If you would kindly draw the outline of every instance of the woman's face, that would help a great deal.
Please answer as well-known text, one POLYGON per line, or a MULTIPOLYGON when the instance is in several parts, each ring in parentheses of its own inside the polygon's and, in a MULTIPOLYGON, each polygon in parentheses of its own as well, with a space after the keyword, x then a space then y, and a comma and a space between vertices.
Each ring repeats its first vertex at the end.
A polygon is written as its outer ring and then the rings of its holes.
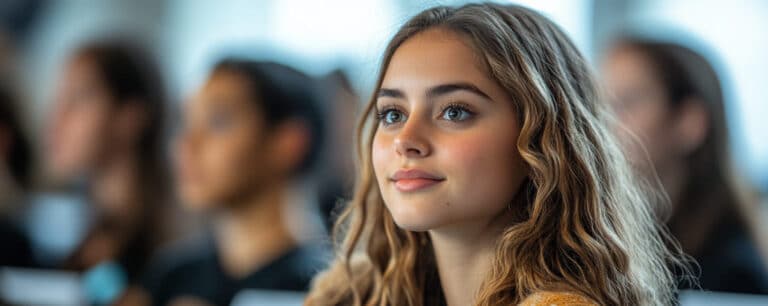
POLYGON ((58 83, 54 98, 53 109, 48 124, 45 129, 45 146, 44 155, 47 171, 53 178, 67 180, 83 174, 94 169, 110 148, 108 141, 110 133, 113 128, 111 123, 114 113, 114 104, 110 94, 101 80, 96 64, 92 59, 82 56, 76 56, 66 66, 58 83))
POLYGON ((432 29, 418 34, 404 42, 394 54, 386 71, 376 104, 380 120, 373 140, 372 157, 376 178, 384 201, 396 223, 407 230, 422 231, 470 223, 487 223, 504 212, 527 175, 527 171, 516 147, 520 126, 513 108, 513 100, 500 85, 490 78, 473 49, 458 35, 446 30, 432 29))
POLYGON ((653 69, 653 64, 644 53, 634 48, 620 45, 609 53, 603 64, 603 77, 606 88, 612 98, 608 100, 622 126, 615 126, 620 139, 625 140, 623 144, 630 160, 645 169, 650 169, 654 165, 662 169, 667 168, 677 145, 672 135, 674 119, 670 111, 668 100, 661 82, 653 69), (626 132, 636 135, 640 139, 639 143, 626 132), (652 165, 647 165, 646 149, 652 165))
POLYGON ((257 191, 270 172, 270 162, 266 160, 266 143, 263 119, 254 100, 255 95, 250 88, 246 78, 235 72, 219 71, 214 72, 191 101, 186 105, 184 117, 184 127, 177 139, 176 156, 176 166, 179 192, 183 202, 196 208, 205 209, 240 201, 242 197, 257 191))

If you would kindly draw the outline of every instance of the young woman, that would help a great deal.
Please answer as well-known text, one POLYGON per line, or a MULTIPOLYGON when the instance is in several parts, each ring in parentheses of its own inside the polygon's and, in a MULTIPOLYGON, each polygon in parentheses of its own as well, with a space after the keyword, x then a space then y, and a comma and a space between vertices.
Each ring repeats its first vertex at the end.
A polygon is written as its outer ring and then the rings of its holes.
POLYGON ((670 242, 658 225, 654 211, 635 182, 605 123, 606 117, 586 62, 561 30, 543 16, 522 7, 493 4, 472 4, 460 7, 435 7, 416 15, 397 32, 384 53, 380 76, 359 128, 359 176, 355 196, 338 221, 338 256, 329 269, 316 279, 306 305, 609 305, 666 305, 673 301, 675 282, 668 266, 678 258, 665 245, 670 242))
POLYGON ((90 301, 94 303, 108 303, 114 300, 126 285, 135 284, 152 254, 165 237, 168 220, 164 218, 167 201, 167 173, 162 142, 163 134, 164 98, 158 71, 148 55, 139 48, 128 43, 108 41, 88 44, 78 49, 67 61, 55 95, 54 107, 47 128, 45 158, 47 176, 59 183, 84 188, 95 215, 89 231, 79 246, 63 265, 67 268, 78 271, 98 271, 94 275, 109 275, 108 279, 87 283, 90 301))
MULTIPOLYGON (((319 269, 318 250, 297 234, 309 229, 307 216, 291 213, 300 205, 295 184, 312 169, 321 144, 322 122, 313 89, 313 79, 298 71, 280 64, 230 58, 218 63, 204 84, 185 108, 184 127, 177 138, 176 161, 179 194, 184 204, 213 220, 212 236, 202 248, 169 255, 165 268, 160 264, 146 284, 154 305, 180 305, 187 303, 229 305, 240 290, 251 289, 306 291, 313 274, 319 269)), ((317 233, 323 233, 322 225, 319 221, 317 233)))
POLYGON ((624 135, 628 132, 638 136, 642 147, 635 143, 627 143, 624 149, 643 175, 650 178, 658 176, 672 203, 672 215, 668 222, 671 233, 679 240, 684 251, 696 259, 700 268, 700 286, 707 290, 762 294, 768 293, 768 271, 761 253, 760 241, 766 241, 759 227, 759 209, 756 201, 742 191, 747 186, 741 186, 735 178, 731 165, 724 101, 718 76, 707 60, 695 51, 678 44, 637 37, 625 37, 612 44, 603 65, 605 85, 615 98, 608 99, 623 127, 616 132, 624 135))

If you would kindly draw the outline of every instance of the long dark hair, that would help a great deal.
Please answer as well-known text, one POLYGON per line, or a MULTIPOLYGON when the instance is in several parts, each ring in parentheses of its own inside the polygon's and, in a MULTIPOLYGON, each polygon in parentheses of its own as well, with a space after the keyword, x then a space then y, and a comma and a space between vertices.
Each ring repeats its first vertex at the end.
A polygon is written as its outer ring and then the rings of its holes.
MULTIPOLYGON (((129 279, 134 280, 145 267, 154 250, 165 237, 169 226, 166 217, 168 211, 169 191, 169 180, 164 143, 166 136, 164 132, 166 107, 161 77, 158 67, 148 52, 137 45, 121 41, 101 41, 85 45, 76 51, 74 57, 87 59, 93 62, 98 74, 111 98, 112 104, 121 105, 134 102, 142 109, 145 122, 135 152, 138 163, 139 179, 139 192, 135 209, 138 213, 133 227, 124 234, 125 243, 116 259, 122 263, 128 274, 129 279)), ((112 216, 106 216, 104 220, 99 220, 97 226, 108 230, 123 226, 112 216)))

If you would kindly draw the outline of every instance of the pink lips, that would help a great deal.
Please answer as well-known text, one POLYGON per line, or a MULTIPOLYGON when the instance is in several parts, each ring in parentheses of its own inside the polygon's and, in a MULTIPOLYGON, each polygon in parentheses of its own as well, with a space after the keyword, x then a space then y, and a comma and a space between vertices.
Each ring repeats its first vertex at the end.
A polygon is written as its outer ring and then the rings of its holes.
POLYGON ((421 190, 437 184, 445 180, 445 179, 436 175, 417 169, 410 169, 406 170, 399 170, 389 179, 394 182, 397 189, 404 192, 421 190))

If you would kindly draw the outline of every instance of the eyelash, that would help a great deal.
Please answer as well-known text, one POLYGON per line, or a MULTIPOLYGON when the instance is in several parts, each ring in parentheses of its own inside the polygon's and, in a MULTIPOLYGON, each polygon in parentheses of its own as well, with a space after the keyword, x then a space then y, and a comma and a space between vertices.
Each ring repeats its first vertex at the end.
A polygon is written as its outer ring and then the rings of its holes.
POLYGON ((471 111, 468 105, 464 103, 456 102, 458 103, 451 103, 449 104, 441 110, 440 114, 444 114, 448 109, 454 108, 458 110, 464 111, 470 115, 474 115, 476 114, 472 111, 471 111))
MULTIPOLYGON (((449 104, 442 108, 440 112, 440 117, 448 110, 453 108, 467 113, 470 116, 474 116, 475 112, 471 111, 467 104, 458 102, 454 102, 449 104)), ((393 106, 384 106, 382 109, 377 111, 376 115, 376 119, 380 122, 386 126, 391 125, 395 123, 388 123, 384 120, 387 114, 391 111, 396 111, 400 112, 404 114, 404 112, 397 107, 393 106)))
POLYGON ((376 112, 376 119, 379 120, 383 120, 388 112, 394 110, 399 111, 396 107, 390 106, 386 106, 376 112))

